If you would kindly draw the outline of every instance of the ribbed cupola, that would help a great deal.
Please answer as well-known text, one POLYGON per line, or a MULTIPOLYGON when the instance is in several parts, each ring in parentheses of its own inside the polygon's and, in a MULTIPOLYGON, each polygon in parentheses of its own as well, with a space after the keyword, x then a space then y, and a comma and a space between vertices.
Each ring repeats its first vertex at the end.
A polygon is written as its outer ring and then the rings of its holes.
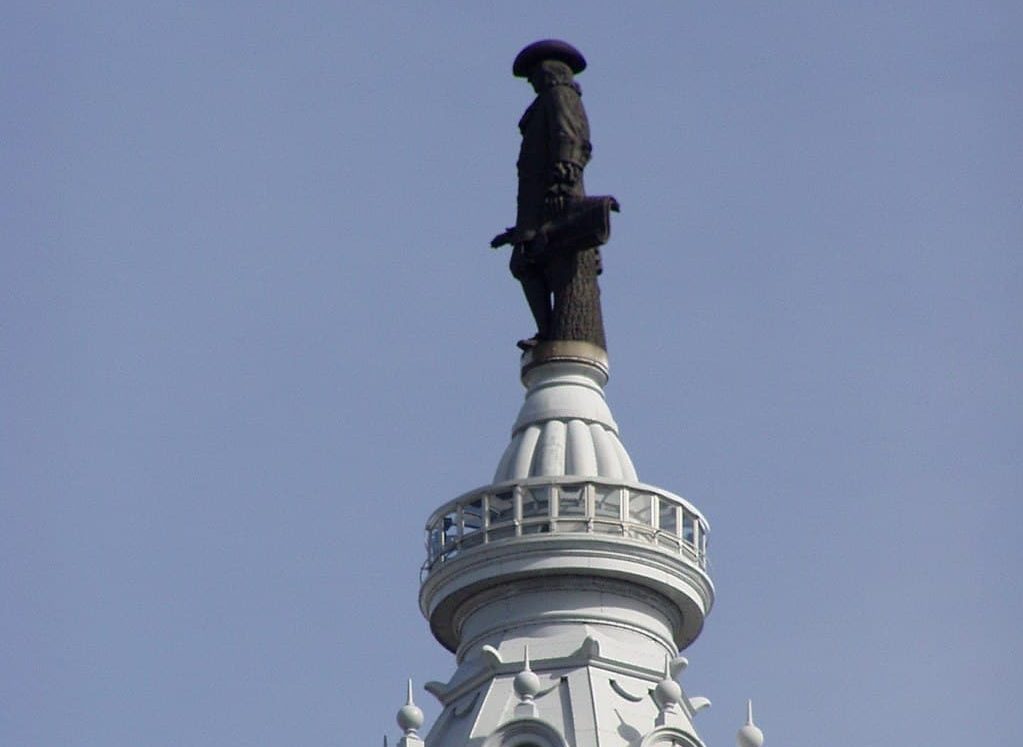
POLYGON ((608 377, 606 357, 600 349, 583 343, 548 343, 544 358, 531 351, 522 370, 522 381, 527 390, 525 401, 512 428, 512 438, 499 463, 493 479, 494 484, 532 478, 577 475, 629 481, 639 480, 632 462, 619 436, 618 427, 607 404, 603 389, 608 377), (578 353, 581 348, 591 355, 587 358, 578 353))

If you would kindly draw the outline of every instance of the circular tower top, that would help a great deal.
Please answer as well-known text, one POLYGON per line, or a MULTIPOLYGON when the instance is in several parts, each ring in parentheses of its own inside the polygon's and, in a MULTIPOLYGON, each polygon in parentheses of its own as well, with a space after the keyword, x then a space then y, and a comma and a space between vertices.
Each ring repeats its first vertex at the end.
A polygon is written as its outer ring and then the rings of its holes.
POLYGON ((553 621, 543 604, 526 601, 560 584, 566 591, 557 598, 561 605, 583 586, 617 596, 622 606, 618 613, 583 611, 584 600, 572 619, 592 619, 594 625, 626 625, 657 641, 663 652, 674 653, 695 640, 713 603, 713 587, 706 569, 707 521, 691 503, 665 490, 640 482, 603 393, 608 374, 606 353, 594 344, 576 341, 541 342, 522 356, 521 373, 526 395, 491 484, 468 492, 440 507, 427 522, 428 550, 419 602, 437 638, 450 649, 466 655, 468 648, 496 644, 496 630, 513 630, 553 621), (514 592, 518 601, 511 609, 495 614, 495 599, 514 592))

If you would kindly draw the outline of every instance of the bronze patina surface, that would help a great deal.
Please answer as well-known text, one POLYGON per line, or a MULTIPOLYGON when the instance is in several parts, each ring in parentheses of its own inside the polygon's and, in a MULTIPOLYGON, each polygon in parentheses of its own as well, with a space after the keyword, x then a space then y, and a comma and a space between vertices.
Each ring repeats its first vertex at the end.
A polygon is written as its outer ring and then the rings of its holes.
POLYGON ((597 277, 602 271, 599 248, 610 236, 610 212, 619 210, 617 201, 611 196, 587 197, 582 175, 592 153, 588 120, 574 75, 587 65, 581 53, 566 42, 544 39, 521 50, 513 66, 514 74, 528 79, 537 95, 518 123, 522 139, 517 165, 518 181, 516 224, 492 239, 491 246, 512 245, 510 272, 520 282, 537 327, 536 335, 517 344, 525 351, 544 341, 584 341, 606 349, 597 277))

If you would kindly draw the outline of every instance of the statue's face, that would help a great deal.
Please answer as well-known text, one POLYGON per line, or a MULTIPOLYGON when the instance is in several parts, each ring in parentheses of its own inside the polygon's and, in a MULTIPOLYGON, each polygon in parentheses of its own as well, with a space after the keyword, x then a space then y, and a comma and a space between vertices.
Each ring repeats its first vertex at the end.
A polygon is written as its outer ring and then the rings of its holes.
POLYGON ((538 62, 529 73, 528 80, 538 94, 544 89, 560 83, 571 82, 573 77, 572 71, 567 64, 558 60, 549 59, 538 62))
POLYGON ((541 65, 538 64, 533 67, 528 76, 528 81, 536 93, 539 93, 541 89, 541 84, 543 80, 541 65))

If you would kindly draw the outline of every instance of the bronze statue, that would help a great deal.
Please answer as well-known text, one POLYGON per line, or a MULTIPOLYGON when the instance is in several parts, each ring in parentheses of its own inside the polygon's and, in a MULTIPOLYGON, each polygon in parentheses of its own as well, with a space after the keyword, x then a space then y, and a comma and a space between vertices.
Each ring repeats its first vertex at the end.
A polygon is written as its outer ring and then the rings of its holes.
POLYGON ((581 91, 573 76, 587 67, 582 54, 564 41, 542 40, 523 48, 513 63, 514 76, 527 78, 537 95, 518 123, 523 138, 518 159, 518 188, 516 225, 492 239, 491 246, 513 245, 510 270, 520 282, 537 326, 536 335, 517 344, 525 351, 544 340, 583 340, 606 349, 597 276, 602 272, 599 247, 608 240, 610 228, 609 213, 619 209, 614 197, 586 197, 582 173, 591 156, 588 121, 581 100, 581 91))

